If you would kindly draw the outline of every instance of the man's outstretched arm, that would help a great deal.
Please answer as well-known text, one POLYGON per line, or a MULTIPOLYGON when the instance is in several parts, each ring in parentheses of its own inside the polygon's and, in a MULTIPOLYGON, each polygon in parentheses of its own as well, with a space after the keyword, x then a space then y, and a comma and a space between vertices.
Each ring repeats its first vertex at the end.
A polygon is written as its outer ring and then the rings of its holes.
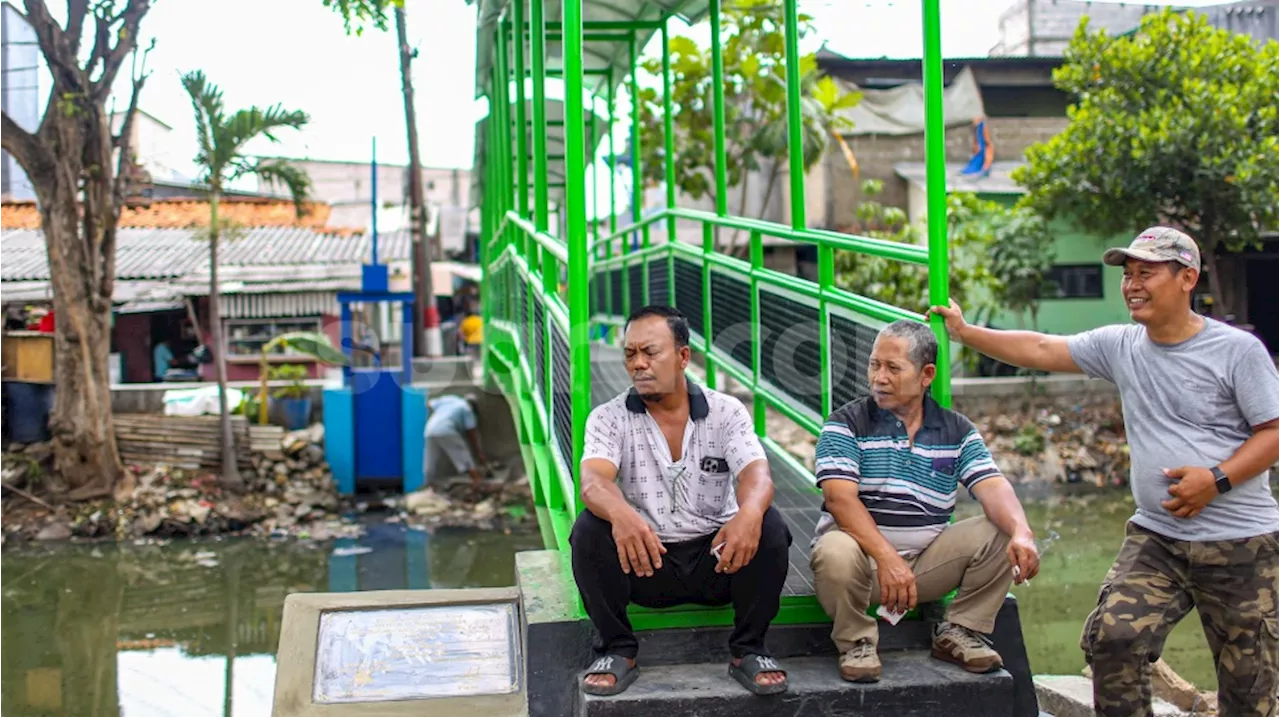
POLYGON ((1006 364, 1043 371, 1068 373, 1085 373, 1074 360, 1069 349, 1067 337, 1028 331, 999 330, 966 324, 960 307, 952 300, 949 307, 930 307, 925 315, 936 314, 944 318, 948 332, 952 339, 1006 364))

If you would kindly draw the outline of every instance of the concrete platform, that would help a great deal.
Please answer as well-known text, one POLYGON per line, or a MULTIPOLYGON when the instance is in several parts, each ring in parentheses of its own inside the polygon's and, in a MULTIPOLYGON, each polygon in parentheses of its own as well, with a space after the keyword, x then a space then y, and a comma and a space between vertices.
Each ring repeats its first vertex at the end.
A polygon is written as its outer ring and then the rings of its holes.
POLYGON ((1009 695, 1013 686, 1011 676, 1003 670, 979 676, 930 657, 927 653, 912 651, 883 655, 883 680, 872 684, 853 684, 840 679, 834 657, 795 658, 785 662, 791 687, 786 694, 764 697, 752 695, 727 674, 727 661, 721 662, 645 668, 627 692, 611 697, 580 696, 578 717, 648 717, 652 715, 680 715, 684 717, 773 717, 777 715, 813 714, 828 717, 921 717, 952 714, 974 717, 1008 717, 1014 713, 1009 695))

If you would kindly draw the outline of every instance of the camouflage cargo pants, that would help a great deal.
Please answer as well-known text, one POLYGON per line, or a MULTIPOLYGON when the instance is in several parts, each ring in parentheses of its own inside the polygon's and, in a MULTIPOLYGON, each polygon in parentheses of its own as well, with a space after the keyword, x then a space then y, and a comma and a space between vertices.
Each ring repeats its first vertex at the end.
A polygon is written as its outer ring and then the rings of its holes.
POLYGON ((1100 590, 1098 605, 1086 621, 1080 644, 1093 671, 1095 714, 1119 717, 1146 717, 1152 714, 1150 672, 1171 629, 1195 606, 1215 661, 1219 690, 1219 715, 1273 717, 1277 714, 1277 533, 1239 540, 1194 542, 1172 540, 1130 523, 1119 553, 1100 590))

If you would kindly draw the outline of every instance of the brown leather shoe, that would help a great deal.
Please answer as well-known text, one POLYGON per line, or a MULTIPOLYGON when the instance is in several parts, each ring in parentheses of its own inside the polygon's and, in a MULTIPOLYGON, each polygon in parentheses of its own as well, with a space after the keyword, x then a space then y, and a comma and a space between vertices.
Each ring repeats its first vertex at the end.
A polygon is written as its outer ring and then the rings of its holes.
POLYGON ((956 664, 972 673, 987 673, 1003 667, 1002 659, 985 636, 964 627, 947 622, 942 622, 935 628, 931 654, 935 658, 956 664))
POLYGON ((840 674, 844 680, 859 683, 870 683, 879 682, 881 675, 881 663, 878 657, 875 644, 869 639, 864 638, 855 643, 854 647, 844 653, 841 657, 839 663, 840 674))

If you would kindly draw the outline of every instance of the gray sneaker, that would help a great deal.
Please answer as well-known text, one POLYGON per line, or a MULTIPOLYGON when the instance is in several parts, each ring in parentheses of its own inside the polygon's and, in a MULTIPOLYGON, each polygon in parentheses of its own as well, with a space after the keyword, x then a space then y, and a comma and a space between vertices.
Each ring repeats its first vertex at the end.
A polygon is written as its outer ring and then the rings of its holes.
POLYGON ((881 663, 878 656, 876 646, 870 639, 864 638, 855 643, 854 647, 844 653, 841 657, 839 662, 840 674, 844 680, 860 683, 871 683, 879 681, 881 674, 881 663))
POLYGON ((933 657, 956 664, 973 673, 986 673, 1003 667, 1002 659, 985 636, 962 626, 943 621, 935 627, 931 653, 933 657))

